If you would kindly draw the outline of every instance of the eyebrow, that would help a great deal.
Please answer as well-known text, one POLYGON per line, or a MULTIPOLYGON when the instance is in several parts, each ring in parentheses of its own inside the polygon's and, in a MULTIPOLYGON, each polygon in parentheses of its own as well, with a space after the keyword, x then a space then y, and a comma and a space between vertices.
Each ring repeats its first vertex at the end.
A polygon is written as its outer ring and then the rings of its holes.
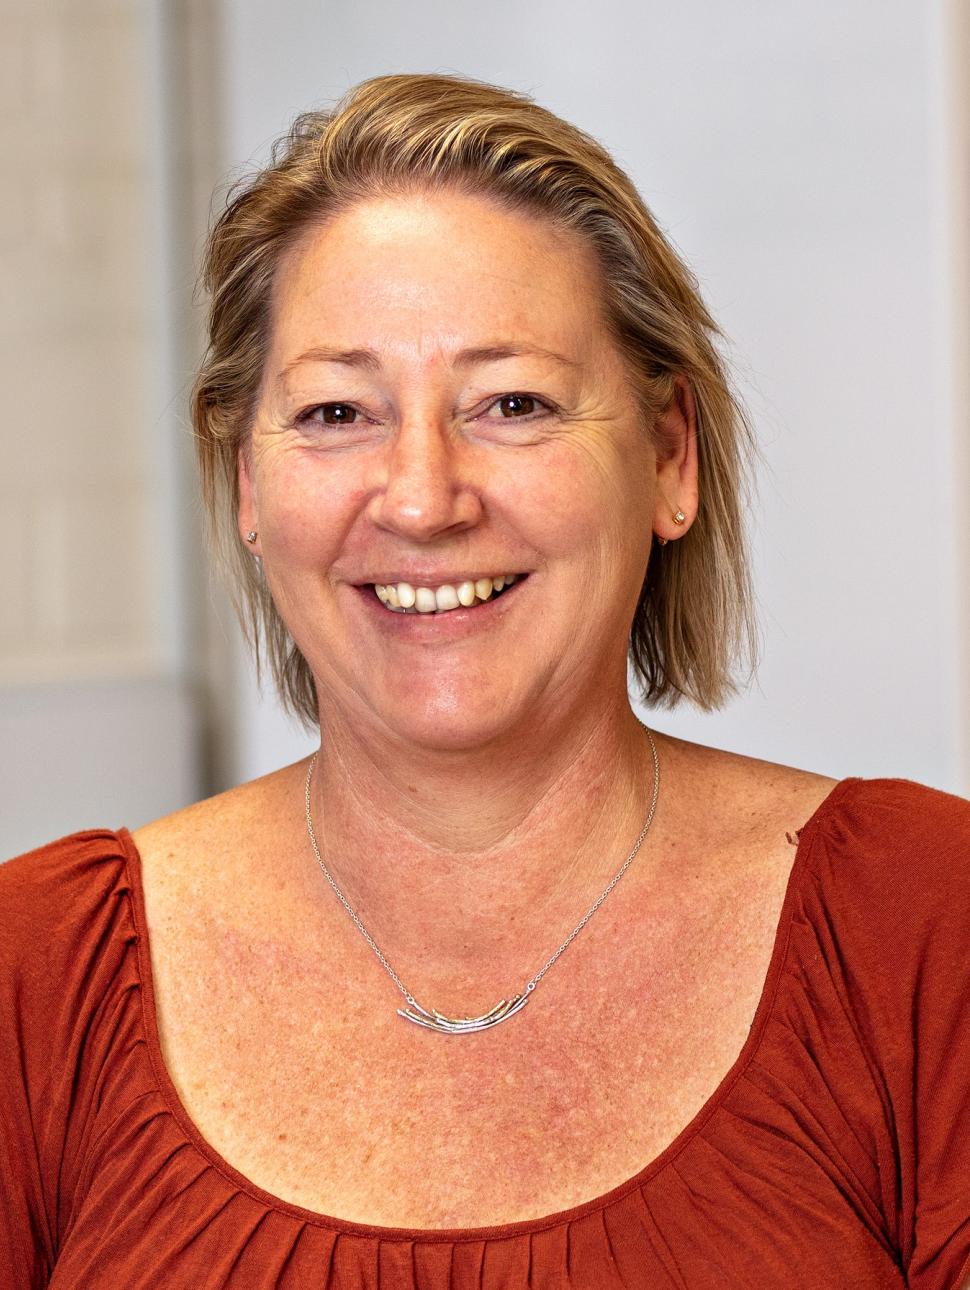
MULTIPOLYGON (((532 344, 500 342, 483 346, 470 347, 459 351, 451 361, 455 367, 468 367, 525 356, 542 357, 570 368, 577 369, 582 365, 576 361, 554 351, 532 344)), ((328 346, 316 346, 304 352, 283 366, 276 379, 278 387, 294 369, 306 363, 324 363, 339 364, 370 371, 378 371, 382 362, 374 350, 363 348, 344 350, 328 346)))
POLYGON ((575 360, 541 346, 521 343, 497 343, 489 345, 464 349, 457 354, 454 359, 455 366, 463 367, 476 365, 524 356, 542 357, 571 368, 578 368, 582 365, 575 360))

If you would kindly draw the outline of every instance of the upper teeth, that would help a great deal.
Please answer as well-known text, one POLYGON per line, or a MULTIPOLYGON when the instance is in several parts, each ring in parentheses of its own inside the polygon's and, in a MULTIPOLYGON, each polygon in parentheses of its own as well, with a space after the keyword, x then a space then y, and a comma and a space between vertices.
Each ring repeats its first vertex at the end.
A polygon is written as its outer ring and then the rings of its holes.
POLYGON ((411 610, 421 613, 431 613, 451 610, 462 606, 469 607, 477 601, 484 601, 514 582, 517 575, 509 574, 496 577, 464 581, 456 585, 445 584, 432 588, 401 582, 394 584, 375 584, 375 590, 378 597, 388 608, 396 610, 411 610))

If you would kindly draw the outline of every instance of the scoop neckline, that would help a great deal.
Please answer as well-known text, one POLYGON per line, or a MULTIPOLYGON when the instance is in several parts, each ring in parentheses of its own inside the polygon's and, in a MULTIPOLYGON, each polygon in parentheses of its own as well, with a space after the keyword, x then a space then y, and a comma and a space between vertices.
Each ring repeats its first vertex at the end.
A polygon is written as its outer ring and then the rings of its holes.
POLYGON ((698 1136, 748 1067, 760 1045, 773 1006, 787 958, 795 904, 804 872, 822 823, 849 785, 860 782, 862 777, 854 776, 839 780, 796 834, 797 841, 763 986, 749 1032, 737 1056, 708 1099, 666 1147, 633 1176, 603 1194, 560 1211, 532 1219, 463 1228, 414 1228, 361 1223, 310 1210, 264 1190, 236 1169, 204 1137, 189 1114, 170 1075, 161 1048, 142 873, 142 858, 128 827, 115 832, 126 858, 141 983, 142 1013, 147 1048, 156 1084, 173 1118, 198 1152, 232 1185, 270 1209, 306 1223, 345 1234, 386 1241, 440 1243, 474 1242, 522 1236, 565 1225, 616 1203, 655 1176, 698 1136))

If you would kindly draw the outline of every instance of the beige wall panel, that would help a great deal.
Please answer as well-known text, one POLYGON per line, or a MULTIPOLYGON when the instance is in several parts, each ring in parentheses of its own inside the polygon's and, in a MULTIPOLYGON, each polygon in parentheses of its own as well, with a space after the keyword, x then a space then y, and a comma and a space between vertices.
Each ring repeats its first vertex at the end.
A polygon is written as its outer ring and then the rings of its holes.
POLYGON ((10 5, 5 21, 0 131, 9 197, 0 216, 0 375, 6 412, 0 426, 0 502, 8 526, 16 525, 11 555, 0 567, 0 677, 9 682, 150 671, 158 665, 158 565, 148 544, 154 513, 148 484, 159 409, 153 406, 160 312, 149 285, 156 281, 152 215, 153 140, 149 128, 152 104, 146 85, 146 6, 95 3, 10 5))
POLYGON ((148 337, 115 334, 106 329, 86 329, 68 343, 58 344, 54 339, 33 344, 24 338, 4 351, 0 365, 5 393, 5 411, 0 433, 4 464, 0 495, 13 485, 17 490, 56 483, 80 485, 84 479, 96 484, 107 470, 114 479, 130 477, 137 482, 144 469, 150 413, 146 396, 147 367, 150 360, 148 337))

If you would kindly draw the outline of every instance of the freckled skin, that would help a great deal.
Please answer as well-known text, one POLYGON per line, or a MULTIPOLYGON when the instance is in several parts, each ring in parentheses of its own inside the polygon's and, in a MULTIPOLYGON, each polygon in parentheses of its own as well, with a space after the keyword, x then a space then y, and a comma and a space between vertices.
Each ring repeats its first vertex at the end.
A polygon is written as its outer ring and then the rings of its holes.
MULTIPOLYGON (((147 867, 152 956, 166 1060, 182 1099, 204 1138, 256 1185, 298 1205, 350 1220, 400 1226, 471 1226, 539 1217, 591 1199, 625 1181, 663 1150, 710 1096, 741 1050, 762 988, 792 854, 783 832, 804 822, 832 781, 665 739, 666 767, 672 785, 702 774, 703 811, 694 803, 671 804, 675 814, 639 884, 620 887, 524 1012, 500 1029, 457 1041, 394 1023, 395 999, 356 934, 343 937, 345 919, 333 902, 309 905, 301 883, 279 887, 279 848, 240 847, 240 838, 256 838, 253 794, 275 794, 276 776, 217 799, 224 818, 204 803, 135 835, 147 867), (261 888, 273 871, 273 899, 261 888)), ((444 1003, 477 1002, 479 986, 499 986, 483 947, 444 1003)), ((508 965, 529 963, 537 936, 561 922, 558 914, 525 936, 508 965)), ((434 941, 403 957, 411 970, 426 972, 434 941)), ((452 978, 433 965, 426 978, 445 986, 452 978)))

